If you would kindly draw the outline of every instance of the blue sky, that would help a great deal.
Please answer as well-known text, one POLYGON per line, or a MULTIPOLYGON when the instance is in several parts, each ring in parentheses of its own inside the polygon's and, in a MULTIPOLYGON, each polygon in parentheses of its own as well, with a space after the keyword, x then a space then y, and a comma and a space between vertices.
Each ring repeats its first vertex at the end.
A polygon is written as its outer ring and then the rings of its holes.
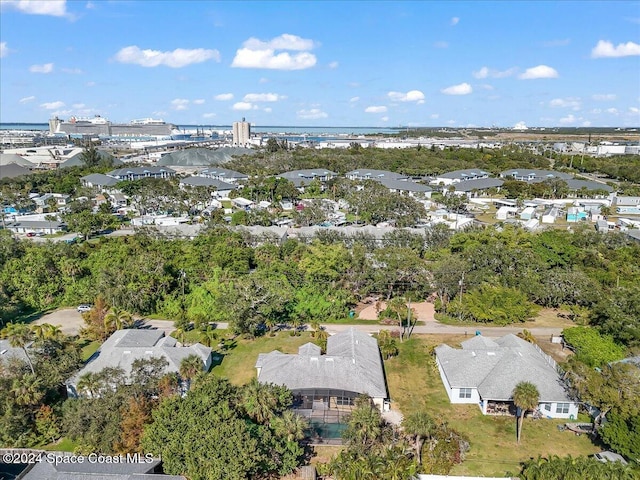
POLYGON ((262 1, 258 2, 216 1, 0 0, 0 122, 46 122, 53 114, 61 117, 101 115, 118 122, 147 117, 160 118, 176 124, 227 125, 243 117, 256 125, 325 126, 504 126, 640 126, 640 2, 627 1, 494 2, 378 1, 262 1))

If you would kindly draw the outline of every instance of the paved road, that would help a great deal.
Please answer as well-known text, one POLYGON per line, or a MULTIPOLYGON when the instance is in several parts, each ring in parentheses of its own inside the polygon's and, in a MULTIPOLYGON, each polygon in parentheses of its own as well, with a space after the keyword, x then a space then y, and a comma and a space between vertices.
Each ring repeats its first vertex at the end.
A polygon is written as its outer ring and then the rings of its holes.
MULTIPOLYGON (((486 337, 499 337, 511 333, 516 334, 522 331, 523 327, 493 327, 453 326, 431 321, 414 327, 413 333, 422 334, 474 335, 477 329, 486 337)), ((62 309, 43 316, 34 322, 38 324, 47 323, 60 326, 64 333, 70 335, 77 335, 84 324, 82 317, 75 309, 62 309)), ((376 333, 382 330, 397 330, 399 326, 390 326, 377 324, 373 322, 369 324, 352 325, 344 324, 326 324, 322 325, 329 334, 339 333, 353 327, 360 331, 368 333, 376 333)), ((149 328, 164 330, 167 335, 175 329, 173 321, 167 320, 148 320, 144 323, 149 328)), ((549 337, 553 335, 560 335, 563 327, 542 327, 529 329, 535 337, 549 337)), ((226 329, 230 326, 226 323, 218 323, 217 328, 226 329)))

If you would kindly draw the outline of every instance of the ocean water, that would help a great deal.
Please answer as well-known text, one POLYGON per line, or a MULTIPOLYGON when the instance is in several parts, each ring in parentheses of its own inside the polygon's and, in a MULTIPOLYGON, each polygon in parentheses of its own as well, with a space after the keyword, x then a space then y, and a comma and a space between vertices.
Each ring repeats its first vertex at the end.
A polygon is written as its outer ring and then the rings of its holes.
MULTIPOLYGON (((263 134, 309 136, 320 136, 318 135, 331 136, 346 135, 353 136, 377 134, 390 134, 395 133, 399 130, 394 128, 358 127, 338 127, 326 126, 322 127, 288 126, 251 126, 252 133, 263 134)), ((19 130, 46 131, 50 128, 47 123, 0 123, 0 130, 19 130)), ((181 130, 232 130, 232 125, 208 125, 200 124, 198 125, 183 125, 177 126, 181 130)))

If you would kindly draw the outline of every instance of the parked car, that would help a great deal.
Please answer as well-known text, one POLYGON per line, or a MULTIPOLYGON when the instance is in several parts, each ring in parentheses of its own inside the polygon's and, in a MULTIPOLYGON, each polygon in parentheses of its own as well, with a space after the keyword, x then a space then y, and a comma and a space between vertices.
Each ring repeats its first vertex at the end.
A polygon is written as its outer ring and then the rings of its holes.
POLYGON ((33 232, 29 232, 25 235, 28 237, 33 237, 37 235, 33 232))
POLYGON ((80 313, 82 313, 90 311, 93 307, 92 305, 88 304, 82 304, 77 307, 77 311, 80 313))

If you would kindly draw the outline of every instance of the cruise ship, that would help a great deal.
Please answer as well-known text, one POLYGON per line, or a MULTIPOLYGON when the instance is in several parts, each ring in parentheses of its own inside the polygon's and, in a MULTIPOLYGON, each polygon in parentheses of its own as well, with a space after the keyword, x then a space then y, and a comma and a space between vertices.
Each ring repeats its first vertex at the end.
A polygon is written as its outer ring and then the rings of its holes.
POLYGON ((147 118, 138 120, 134 120, 129 123, 124 124, 111 122, 106 118, 99 115, 87 118, 85 117, 71 117, 66 121, 61 119, 56 116, 49 120, 49 130, 51 134, 80 135, 86 135, 112 137, 137 137, 160 136, 170 136, 179 132, 177 126, 159 119, 147 118))

